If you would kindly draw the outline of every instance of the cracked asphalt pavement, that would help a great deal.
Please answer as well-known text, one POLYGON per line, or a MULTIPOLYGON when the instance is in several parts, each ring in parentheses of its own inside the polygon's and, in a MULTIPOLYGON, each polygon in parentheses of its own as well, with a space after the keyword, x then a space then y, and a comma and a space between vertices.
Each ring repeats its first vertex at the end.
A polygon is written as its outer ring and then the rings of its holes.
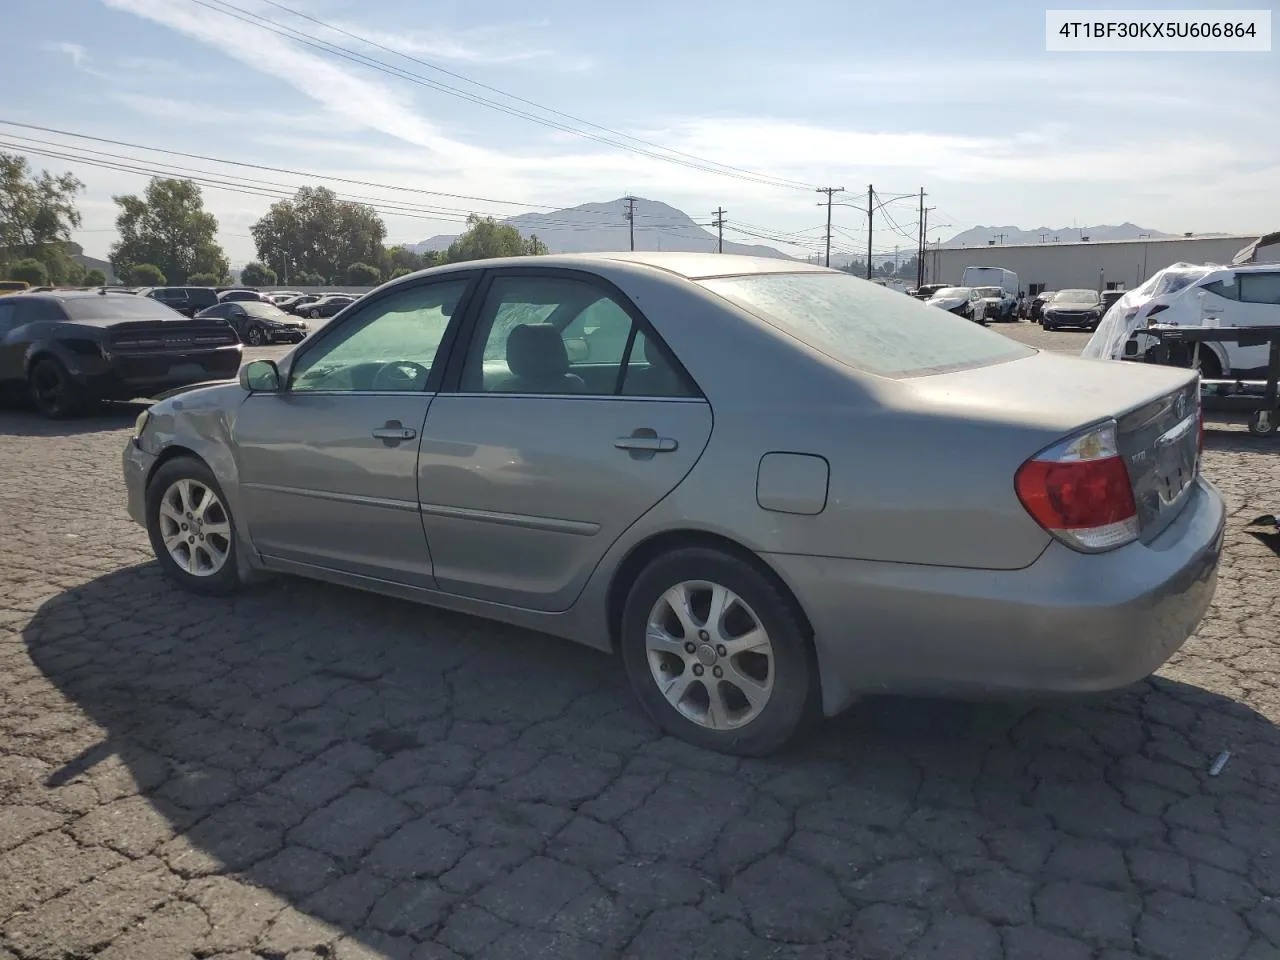
MULTIPOLYGON (((771 760, 733 760, 664 738, 641 717, 612 658, 535 634, 329 586, 281 578, 228 601, 186 596, 162 580, 142 532, 126 518, 118 460, 134 411, 120 410, 57 426, 23 413, 0 413, 0 959, 363 958, 756 958, 1008 960, 1263 960, 1280 957, 1280 651, 1280 555, 1244 524, 1280 507, 1280 441, 1211 430, 1205 470, 1227 495, 1232 515, 1217 602, 1197 634, 1158 677, 1111 698, 1032 705, 869 699, 771 760), (1232 755, 1219 777, 1207 771, 1222 750, 1232 755)), ((1060 348, 1075 341, 1020 325, 1010 335, 1060 348)))

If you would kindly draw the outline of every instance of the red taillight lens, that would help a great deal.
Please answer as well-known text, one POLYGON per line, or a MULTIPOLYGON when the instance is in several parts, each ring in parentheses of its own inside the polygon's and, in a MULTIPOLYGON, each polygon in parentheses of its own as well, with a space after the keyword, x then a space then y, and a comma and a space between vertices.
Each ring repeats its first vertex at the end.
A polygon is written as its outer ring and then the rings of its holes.
POLYGON ((1118 453, 1115 424, 1112 422, 1066 440, 1042 452, 1022 465, 1015 477, 1015 490, 1025 509, 1046 530, 1072 548, 1086 552, 1100 552, 1118 547, 1137 538, 1139 526, 1131 481, 1124 461, 1118 453))

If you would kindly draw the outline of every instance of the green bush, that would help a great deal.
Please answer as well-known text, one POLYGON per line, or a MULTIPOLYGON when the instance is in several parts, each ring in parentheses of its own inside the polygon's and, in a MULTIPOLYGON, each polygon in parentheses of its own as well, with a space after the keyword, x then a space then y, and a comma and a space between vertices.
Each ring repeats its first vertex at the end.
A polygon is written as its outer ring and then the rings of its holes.
POLYGON ((48 272, 44 264, 39 260, 32 258, 27 258, 16 261, 9 269, 9 279, 17 281, 25 281, 31 286, 42 286, 48 284, 48 272))
POLYGON ((381 282, 381 273, 378 268, 368 264, 358 262, 352 264, 347 268, 346 277, 348 283, 354 285, 375 285, 381 282))
POLYGON ((165 275, 157 265, 146 263, 148 264, 133 265, 126 267, 123 272, 125 283, 136 286, 164 286, 167 281, 165 275))
POLYGON ((220 285, 221 278, 212 273, 199 273, 191 275, 187 279, 187 284, 194 286, 204 286, 211 287, 220 285))
POLYGON ((83 279, 84 286, 103 286, 108 282, 105 273, 101 270, 95 268, 87 272, 83 279))

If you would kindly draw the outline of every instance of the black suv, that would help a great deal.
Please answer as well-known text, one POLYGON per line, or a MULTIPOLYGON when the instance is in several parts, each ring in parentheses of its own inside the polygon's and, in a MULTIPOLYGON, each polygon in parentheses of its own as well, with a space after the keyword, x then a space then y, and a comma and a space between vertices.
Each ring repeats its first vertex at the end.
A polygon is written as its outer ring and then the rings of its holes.
POLYGON ((218 303, 218 294, 212 287, 174 286, 172 287, 153 287, 139 291, 138 295, 155 299, 188 317, 192 317, 200 311, 218 303))
POLYGON ((0 392, 20 396, 25 392, 43 415, 56 419, 76 416, 96 400, 153 397, 165 390, 208 381, 234 379, 240 366, 242 349, 237 334, 226 321, 216 318, 189 320, 155 300, 129 295, 70 291, 41 294, 17 294, 0 297, 0 392))

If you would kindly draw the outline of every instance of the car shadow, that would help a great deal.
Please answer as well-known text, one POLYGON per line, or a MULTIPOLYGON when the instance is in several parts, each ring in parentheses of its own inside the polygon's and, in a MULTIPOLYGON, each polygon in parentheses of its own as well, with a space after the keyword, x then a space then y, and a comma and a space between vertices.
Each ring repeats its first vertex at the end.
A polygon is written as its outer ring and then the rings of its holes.
POLYGON ((148 405, 146 401, 130 402, 104 402, 96 405, 82 416, 64 420, 50 420, 30 409, 7 407, 0 410, 0 436, 27 437, 55 436, 62 437, 120 430, 131 426, 140 413, 148 405))
MULTIPOLYGON (((60 755, 43 737, 64 728, 53 718, 7 744, 17 754, 48 758, 44 786, 64 792, 94 786, 113 814, 96 811, 69 828, 78 839, 115 848, 132 859, 139 874, 178 874, 198 901, 208 891, 248 883, 294 909, 275 914, 245 905, 243 944, 266 957, 313 949, 325 956, 342 937, 397 958, 432 940, 470 954, 502 937, 558 937, 563 956, 651 955, 711 955, 688 904, 734 935, 736 956, 812 956, 776 941, 843 938, 869 949, 875 937, 919 936, 935 910, 1030 923, 1032 892, 1039 910, 1097 910, 1136 916, 1146 894, 1199 895, 1201 879, 1249 877, 1258 889, 1280 894, 1280 817, 1272 795, 1280 780, 1280 734, 1268 719, 1234 700, 1176 680, 1155 678, 1109 698, 1040 705, 869 698, 773 759, 741 760, 702 751, 661 735, 638 713, 613 658, 554 638, 344 589, 282 577, 229 600, 194 597, 169 586, 153 563, 123 569, 46 600, 22 634, 33 663, 89 722, 75 755, 60 755), (678 906, 689 942, 673 952, 662 931, 678 906), (857 925, 876 904, 897 904, 870 929, 857 925), (1206 772, 1224 750, 1231 756, 1217 777, 1206 772), (808 905, 793 918, 786 905, 795 895, 808 905)), ((535 941, 514 941, 504 956, 532 955, 535 941)), ((1280 926, 1280 905, 1249 905, 1280 926)))

